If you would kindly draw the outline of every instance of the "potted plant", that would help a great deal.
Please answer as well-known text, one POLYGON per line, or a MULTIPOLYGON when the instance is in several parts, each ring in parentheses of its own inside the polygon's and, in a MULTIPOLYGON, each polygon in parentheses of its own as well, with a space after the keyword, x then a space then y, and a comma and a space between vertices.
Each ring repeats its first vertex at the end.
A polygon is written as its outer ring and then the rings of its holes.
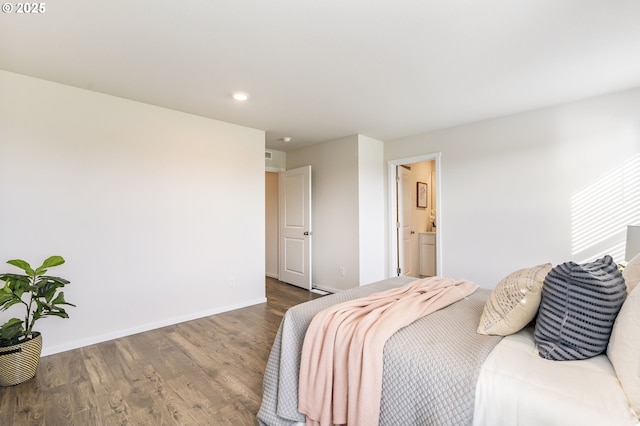
POLYGON ((42 346, 42 337, 40 333, 33 330, 36 320, 49 316, 69 317, 62 305, 76 306, 65 301, 64 294, 60 289, 70 283, 66 279, 45 275, 48 269, 62 264, 66 261, 60 256, 51 256, 44 261, 42 265, 34 270, 26 261, 18 259, 8 261, 7 263, 23 270, 25 274, 6 273, 0 274, 0 280, 4 281, 4 286, 0 290, 0 311, 4 311, 15 305, 20 306, 24 311, 24 318, 11 318, 0 326, 0 386, 6 386, 18 384, 34 377, 40 358, 42 346))

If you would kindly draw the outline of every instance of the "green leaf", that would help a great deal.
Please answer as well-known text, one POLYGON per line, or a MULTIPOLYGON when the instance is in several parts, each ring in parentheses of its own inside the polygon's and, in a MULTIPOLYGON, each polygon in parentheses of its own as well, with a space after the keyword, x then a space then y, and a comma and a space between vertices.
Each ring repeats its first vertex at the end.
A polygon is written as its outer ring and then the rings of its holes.
POLYGON ((6 282, 13 290, 16 286, 20 286, 29 285, 31 278, 25 275, 17 274, 5 273, 7 274, 0 274, 0 279, 6 282))
POLYGON ((64 311, 62 310, 60 311, 52 311, 47 314, 47 316, 55 316, 63 318, 69 318, 68 314, 64 311))
POLYGON ((22 275, 12 274, 4 274, 3 278, 6 282, 6 286, 8 290, 19 298, 26 292, 31 291, 31 285, 30 278, 26 276, 22 275))
POLYGON ((4 311, 5 310, 6 310, 12 306, 17 304, 22 303, 20 298, 16 297, 6 298, 2 297, 0 300, 0 310, 4 311))
POLYGON ((43 298, 48 302, 52 300, 57 290, 65 285, 65 280, 56 279, 52 279, 52 277, 41 277, 34 286, 34 290, 36 297, 43 298))
POLYGON ((65 305, 74 306, 75 308, 76 305, 69 303, 64 300, 64 292, 60 292, 56 298, 52 301, 50 302, 52 306, 53 305, 65 305))
POLYGON ((19 339, 24 335, 24 330, 23 325, 21 320, 17 318, 12 318, 9 320, 0 327, 0 346, 7 346, 18 343, 19 339))
POLYGON ((5 285, 0 290, 0 310, 5 310, 14 305, 22 302, 22 297, 25 292, 29 291, 29 280, 26 276, 7 274, 2 278, 5 279, 5 285))
POLYGON ((13 296, 13 292, 12 291, 9 283, 5 283, 5 285, 1 288, 0 289, 0 297, 11 297, 13 296))
POLYGON ((65 261, 63 257, 62 256, 54 255, 55 256, 51 256, 44 261, 42 267, 50 268, 51 267, 58 266, 65 263, 65 261))
POLYGON ((6 310, 9 306, 5 307, 4 304, 14 299, 14 295, 10 293, 8 294, 5 292, 0 290, 0 310, 6 310))
POLYGON ((57 284, 57 287, 62 287, 70 283, 71 282, 67 280, 59 277, 47 276, 42 276, 41 275, 40 280, 45 280, 48 282, 57 284))
POLYGON ((30 276, 35 276, 35 272, 31 267, 29 263, 23 260, 19 259, 13 259, 15 260, 10 260, 6 262, 23 270, 30 276))
POLYGON ((51 256, 45 260, 41 266, 36 269, 35 274, 36 275, 40 275, 44 274, 47 270, 49 268, 53 267, 58 266, 65 263, 65 261, 62 256, 51 256))

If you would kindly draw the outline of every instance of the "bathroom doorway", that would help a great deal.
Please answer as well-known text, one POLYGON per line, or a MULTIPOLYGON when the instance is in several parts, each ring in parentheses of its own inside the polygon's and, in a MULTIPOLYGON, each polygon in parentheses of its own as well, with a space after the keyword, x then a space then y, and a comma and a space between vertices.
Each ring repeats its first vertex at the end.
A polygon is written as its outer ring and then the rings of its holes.
POLYGON ((402 275, 417 277, 440 275, 442 268, 440 209, 440 181, 439 176, 440 154, 429 154, 421 156, 395 160, 388 162, 390 219, 389 231, 389 264, 391 276, 402 275))

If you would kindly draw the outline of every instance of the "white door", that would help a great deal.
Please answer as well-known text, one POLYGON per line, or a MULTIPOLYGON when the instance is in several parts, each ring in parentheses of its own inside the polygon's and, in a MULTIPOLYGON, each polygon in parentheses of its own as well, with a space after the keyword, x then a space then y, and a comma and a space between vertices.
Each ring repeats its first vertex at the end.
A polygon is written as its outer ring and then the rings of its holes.
POLYGON ((312 289, 311 261, 311 165, 279 173, 279 280, 310 290, 312 289))
POLYGON ((411 171, 401 166, 396 166, 397 174, 397 228, 398 266, 399 268, 398 275, 413 276, 411 249, 412 245, 412 235, 411 231, 412 225, 411 221, 412 217, 412 198, 411 171))

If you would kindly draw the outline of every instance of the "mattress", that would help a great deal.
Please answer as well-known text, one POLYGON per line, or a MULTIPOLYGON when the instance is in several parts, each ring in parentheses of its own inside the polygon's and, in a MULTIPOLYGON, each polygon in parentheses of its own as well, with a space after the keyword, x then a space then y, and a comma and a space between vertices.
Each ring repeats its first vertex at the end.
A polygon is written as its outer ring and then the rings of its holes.
POLYGON ((593 426, 612 425, 639 425, 639 421, 630 410, 627 398, 607 357, 603 354, 590 359, 573 361, 554 361, 541 358, 536 351, 532 328, 526 328, 518 333, 505 337, 491 352, 482 366, 476 387, 476 395, 474 413, 474 425, 508 426, 569 425, 593 426))
MULTIPOLYGON (((483 362, 502 337, 476 334, 477 325, 490 290, 479 289, 468 297, 420 319, 396 332, 386 343, 383 356, 382 388, 379 425, 383 426, 410 425, 471 425, 473 419, 474 397, 476 381, 483 362)), ((307 327, 316 313, 329 306, 405 284, 412 280, 404 277, 390 279, 344 291, 295 306, 287 311, 276 336, 264 375, 263 400, 257 417, 260 425, 275 426, 288 426, 304 422, 304 416, 297 411, 300 355, 307 327)))

